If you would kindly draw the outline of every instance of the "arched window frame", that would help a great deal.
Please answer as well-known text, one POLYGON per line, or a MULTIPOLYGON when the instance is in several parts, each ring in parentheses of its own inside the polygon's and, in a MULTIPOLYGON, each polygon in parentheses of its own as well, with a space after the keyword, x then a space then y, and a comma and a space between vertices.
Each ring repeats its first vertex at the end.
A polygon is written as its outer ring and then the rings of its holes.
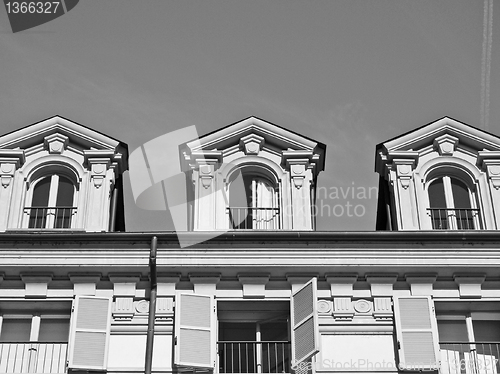
POLYGON ((50 157, 46 159, 42 158, 25 169, 25 183, 24 194, 20 227, 27 229, 75 229, 82 228, 83 206, 83 201, 84 193, 82 190, 82 183, 83 169, 73 159, 55 160, 50 157), (33 213, 31 208, 33 199, 33 194, 37 185, 47 178, 51 178, 48 207, 46 211, 41 213, 47 215, 43 225, 45 227, 30 227, 30 217, 33 213), (74 187, 73 200, 73 204, 64 211, 60 209, 56 211, 55 207, 50 204, 55 202, 55 195, 60 178, 66 178, 74 187), (56 217, 70 223, 65 225, 66 227, 55 227, 56 217), (67 218, 66 214, 71 214, 71 219, 67 218))
POLYGON ((230 229, 272 230, 282 229, 284 225, 283 218, 282 180, 281 171, 278 167, 267 160, 261 160, 257 157, 251 157, 240 163, 234 164, 222 171, 224 183, 224 197, 226 204, 226 223, 227 221, 230 229), (230 194, 231 185, 238 175, 252 177, 252 206, 242 207, 231 207, 230 204, 231 199, 230 194), (273 189, 272 203, 272 207, 259 207, 255 205, 257 200, 255 196, 256 191, 255 187, 259 181, 268 185, 273 189))
POLYGON ((449 163, 450 164, 439 164, 427 170, 425 179, 424 188, 426 199, 426 215, 430 223, 430 228, 437 230, 479 230, 484 228, 484 216, 479 199, 478 192, 478 184, 474 174, 469 168, 465 168, 461 165, 449 163), (454 202, 452 183, 453 179, 460 181, 466 186, 469 196, 470 208, 458 208, 454 202), (446 203, 446 207, 441 208, 431 207, 429 193, 429 187, 439 179, 443 179, 443 190, 446 203))

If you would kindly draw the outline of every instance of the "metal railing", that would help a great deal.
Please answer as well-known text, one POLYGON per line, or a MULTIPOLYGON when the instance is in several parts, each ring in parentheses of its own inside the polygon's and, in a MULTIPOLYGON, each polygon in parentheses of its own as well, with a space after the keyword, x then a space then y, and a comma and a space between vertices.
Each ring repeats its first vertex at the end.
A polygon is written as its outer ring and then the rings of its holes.
POLYGON ((221 341, 217 343, 219 358, 219 373, 290 373, 290 342, 282 341, 221 341))
POLYGON ((18 374, 31 373, 40 373, 61 374, 66 373, 67 343, 53 342, 42 343, 32 342, 26 343, 0 343, 0 373, 14 373, 18 374))
POLYGON ((77 210, 77 207, 67 207, 64 206, 60 207, 25 207, 24 212, 28 217, 28 228, 39 228, 43 229, 48 228, 52 228, 56 229, 63 228, 71 228, 72 219, 77 210))
POLYGON ((427 210, 432 222, 432 228, 436 230, 469 230, 480 229, 479 224, 479 209, 459 209, 437 208, 428 208, 427 210))
POLYGON ((440 374, 495 374, 500 373, 499 359, 500 357, 500 342, 470 342, 466 343, 446 342, 441 342, 440 347, 441 357, 440 374))
POLYGON ((235 229, 245 229, 268 230, 273 230, 280 229, 281 225, 280 220, 280 212, 279 208, 263 208, 241 207, 228 207, 227 210, 229 217, 230 228, 235 229))

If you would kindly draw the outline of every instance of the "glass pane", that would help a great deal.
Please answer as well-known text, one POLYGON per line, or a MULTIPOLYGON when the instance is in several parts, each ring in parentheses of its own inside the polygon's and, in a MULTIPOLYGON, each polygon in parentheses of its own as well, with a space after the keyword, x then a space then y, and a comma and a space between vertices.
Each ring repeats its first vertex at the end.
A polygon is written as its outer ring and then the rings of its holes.
POLYGON ((433 229, 448 229, 448 224, 446 199, 445 197, 443 179, 441 178, 436 180, 429 185, 428 190, 430 206, 430 213, 432 224, 433 229))
POLYGON ((438 324, 439 342, 466 342, 470 341, 467 333, 467 329, 465 319, 463 320, 438 320, 438 324))
POLYGON ((39 336, 38 342, 68 342, 69 330, 69 319, 45 319, 42 317, 40 325, 39 336))
POLYGON ((31 207, 47 207, 48 205, 50 185, 51 183, 51 177, 46 177, 37 183, 34 188, 31 207))
POLYGON ((471 207, 470 201, 469 190, 466 185, 462 181, 452 178, 451 181, 453 195, 454 205, 454 209, 470 209, 471 207))
POLYGON ((31 319, 8 319, 4 318, 1 329, 0 338, 0 342, 29 342, 30 338, 31 328, 31 319))
POLYGON ((500 321, 482 320, 473 320, 474 339, 478 342, 495 342, 500 343, 500 321))
POLYGON ((45 228, 46 226, 47 210, 49 198, 49 194, 51 182, 52 177, 46 177, 37 183, 34 188, 33 193, 31 206, 33 207, 29 211, 29 228, 45 228))
POLYGON ((71 228, 71 220, 73 211, 72 207, 73 203, 73 197, 75 188, 72 182, 65 177, 60 177, 58 186, 55 216, 54 228, 71 228))
POLYGON ((58 207, 73 207, 74 184, 68 179, 60 176, 59 181, 56 205, 58 207))
POLYGON ((444 191, 443 179, 441 178, 431 183, 428 188, 430 205, 431 208, 447 208, 446 201, 444 191))

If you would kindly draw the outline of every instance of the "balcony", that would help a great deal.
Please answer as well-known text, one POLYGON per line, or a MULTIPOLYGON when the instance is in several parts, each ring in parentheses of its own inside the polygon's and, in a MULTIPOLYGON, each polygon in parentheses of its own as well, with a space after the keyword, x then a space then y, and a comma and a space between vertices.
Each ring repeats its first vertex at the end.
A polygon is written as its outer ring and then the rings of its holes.
POLYGON ((281 228, 280 216, 280 212, 279 208, 261 208, 239 207, 227 207, 227 213, 229 217, 229 227, 238 230, 250 229, 257 230, 276 230, 281 228))
POLYGON ((0 343, 0 372, 8 374, 40 373, 61 374, 66 373, 67 343, 51 342, 44 343, 31 342, 27 343, 0 343))
POLYGON ((436 208, 427 208, 428 214, 431 218, 432 226, 433 230, 471 230, 480 229, 479 209, 458 209, 436 208))
POLYGON ((500 372, 499 358, 500 358, 500 342, 476 342, 462 343, 444 342, 440 344, 441 357, 440 374, 496 374, 500 372))
POLYGON ((77 207, 24 207, 24 214, 28 222, 28 228, 47 229, 67 229, 72 227, 72 220, 77 211, 77 207))
POLYGON ((280 341, 221 341, 217 343, 218 347, 219 363, 219 374, 232 373, 290 373, 290 342, 280 341))

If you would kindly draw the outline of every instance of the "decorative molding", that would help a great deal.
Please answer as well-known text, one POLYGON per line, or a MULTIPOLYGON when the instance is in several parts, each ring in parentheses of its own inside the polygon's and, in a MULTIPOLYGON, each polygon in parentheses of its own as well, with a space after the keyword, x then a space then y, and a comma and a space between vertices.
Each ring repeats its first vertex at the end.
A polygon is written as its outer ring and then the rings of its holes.
POLYGON ((47 298, 48 283, 52 282, 53 275, 50 273, 42 273, 40 274, 21 274, 21 278, 25 285, 25 298, 47 298))
POLYGON ((318 314, 323 315, 330 314, 332 310, 332 302, 328 300, 318 300, 317 304, 317 308, 318 314))
POLYGON ((156 301, 156 319, 159 320, 169 320, 173 318, 174 314, 174 306, 173 297, 158 297, 156 301))
POLYGON ((333 300, 333 317, 337 320, 345 320, 349 321, 353 319, 355 313, 353 307, 350 297, 335 297, 333 300))
POLYGON ((392 296, 393 292, 393 285, 397 280, 397 274, 367 274, 366 277, 366 281, 370 284, 371 288, 371 296, 392 296))
POLYGON ((299 289, 310 280, 315 277, 318 278, 318 274, 316 273, 301 273, 297 274, 286 274, 287 281, 290 283, 292 293, 296 292, 299 289))
POLYGON ((433 285, 437 278, 437 274, 405 274, 406 281, 410 286, 412 296, 432 296, 433 292, 433 285))
POLYGON ((254 273, 241 273, 243 274, 238 274, 238 278, 243 287, 243 298, 265 298, 265 287, 269 280, 271 274, 254 273))
POLYGON ((485 279, 485 275, 480 274, 476 275, 470 274, 454 274, 454 281, 458 284, 459 288, 459 293, 461 298, 480 298, 482 295, 481 286, 485 279))
POLYGON ((101 277, 101 273, 70 273, 69 276, 71 282, 73 283, 74 295, 89 295, 93 296, 96 292, 96 284, 100 282, 101 277))
POLYGON ((113 313, 113 318, 117 321, 131 321, 134 316, 135 312, 133 297, 116 297, 114 304, 113 313))
POLYGON ((373 315, 376 320, 388 320, 393 318, 392 301, 390 297, 375 297, 373 302, 374 308, 374 310, 373 315))
POLYGON ((48 154, 62 154, 63 152, 67 147, 69 141, 68 137, 59 133, 54 133, 45 137, 44 138, 44 145, 45 149, 50 153, 48 154))
POLYGON ((444 134, 434 139, 433 144, 436 151, 442 156, 452 156, 459 142, 459 138, 448 134, 444 134))
POLYGON ((338 273, 336 274, 325 274, 326 281, 330 284, 330 290, 332 296, 353 296, 353 284, 358 280, 358 275, 354 273, 350 274, 342 274, 338 273))
POLYGON ((364 299, 360 299, 353 302, 353 307, 355 312, 361 314, 368 314, 372 309, 372 303, 369 301, 364 299))
POLYGON ((220 281, 221 275, 220 273, 202 273, 198 274, 189 274, 189 278, 191 282, 194 286, 194 292, 198 294, 207 295, 214 295, 216 291, 216 284, 220 281))
POLYGON ((240 143, 240 148, 243 150, 246 155, 258 155, 263 146, 265 142, 265 138, 256 134, 248 134, 250 135, 243 136, 240 140, 239 145, 240 143))
POLYGON ((140 280, 140 276, 139 272, 134 274, 127 275, 121 274, 110 274, 109 277, 110 281, 113 283, 113 290, 114 296, 121 297, 136 297, 136 285, 140 280))

